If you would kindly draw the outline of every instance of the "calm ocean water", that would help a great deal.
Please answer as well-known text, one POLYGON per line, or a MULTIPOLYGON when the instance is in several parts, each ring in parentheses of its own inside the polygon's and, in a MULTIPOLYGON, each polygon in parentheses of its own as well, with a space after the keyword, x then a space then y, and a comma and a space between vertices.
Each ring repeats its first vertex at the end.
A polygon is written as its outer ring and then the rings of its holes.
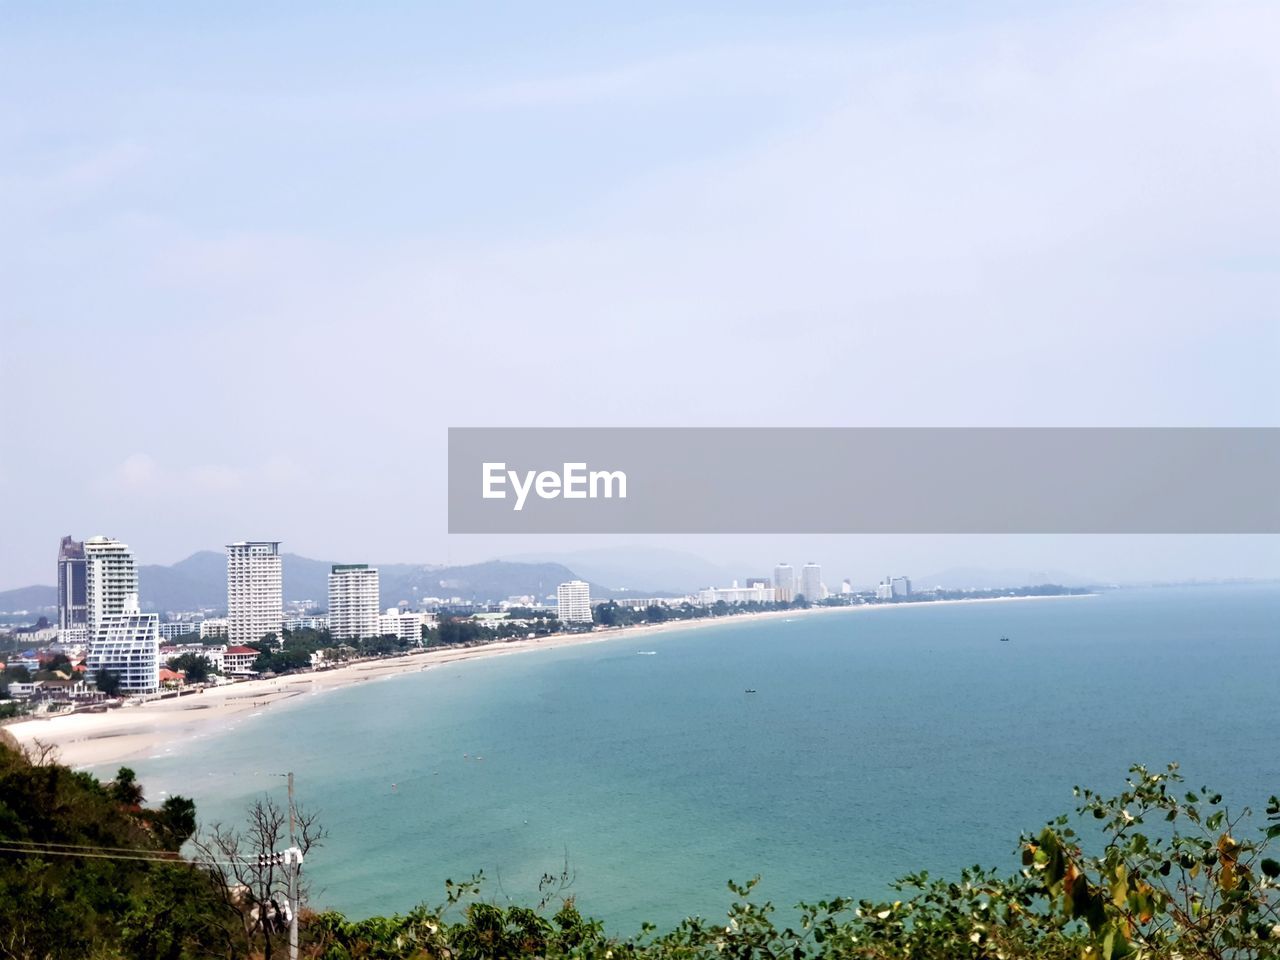
POLYGON ((729 622, 706 629, 465 663, 312 696, 134 765, 154 800, 166 791, 195 796, 203 820, 230 819, 261 790, 285 798, 278 771, 295 770, 300 801, 321 810, 332 837, 307 863, 317 902, 361 916, 442 900, 442 882, 484 869, 492 897, 529 901, 543 872, 557 873, 568 858, 579 903, 619 933, 635 933, 642 919, 668 924, 691 912, 718 916, 730 900, 724 881, 763 874, 762 895, 782 904, 834 895, 881 896, 892 877, 917 868, 945 874, 973 862, 1015 868, 1018 833, 1071 808, 1073 783, 1118 790, 1130 763, 1179 761, 1191 781, 1213 783, 1235 802, 1258 806, 1280 787, 1280 587, 1243 586, 1120 591, 1090 598, 869 610, 764 622, 729 622))

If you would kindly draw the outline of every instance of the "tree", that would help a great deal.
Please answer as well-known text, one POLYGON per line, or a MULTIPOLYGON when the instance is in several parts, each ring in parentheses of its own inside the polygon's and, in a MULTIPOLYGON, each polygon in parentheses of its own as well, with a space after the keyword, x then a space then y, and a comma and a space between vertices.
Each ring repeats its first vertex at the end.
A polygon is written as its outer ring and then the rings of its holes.
POLYGON ((115 779, 109 786, 110 793, 115 800, 126 807, 138 807, 145 801, 141 785, 137 783, 135 771, 127 767, 120 767, 115 779))
MULTIPOLYGON (((279 907, 284 902, 287 869, 278 864, 274 855, 286 847, 290 835, 288 811, 266 797, 254 801, 247 810, 247 823, 243 830, 216 823, 193 840, 196 861, 209 871, 228 911, 238 919, 235 929, 228 931, 243 947, 235 955, 261 956, 270 960, 283 932, 279 907)), ((314 848, 322 843, 327 834, 314 813, 295 806, 295 843, 305 857, 314 848)), ((304 888, 299 887, 299 901, 304 900, 304 888)))
POLYGON ((112 697, 117 696, 121 690, 121 683, 117 674, 105 669, 99 669, 94 676, 95 684, 99 692, 107 696, 112 697))
POLYGON ((173 670, 184 672, 186 681, 190 683, 200 683, 205 682, 217 672, 212 662, 208 657, 190 651, 168 661, 168 667, 173 670))

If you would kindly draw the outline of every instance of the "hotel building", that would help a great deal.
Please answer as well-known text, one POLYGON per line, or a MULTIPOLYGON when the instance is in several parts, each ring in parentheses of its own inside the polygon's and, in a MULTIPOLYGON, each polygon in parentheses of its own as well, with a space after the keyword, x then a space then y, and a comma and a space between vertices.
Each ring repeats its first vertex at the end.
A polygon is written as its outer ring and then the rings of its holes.
POLYGON ((74 541, 70 536, 62 537, 59 550, 57 576, 58 626, 60 641, 66 643, 84 642, 88 640, 87 569, 83 542, 74 541))
POLYGON ((773 576, 774 594, 776 602, 789 602, 795 599, 796 590, 795 571, 789 564, 781 563, 775 567, 773 576))
POLYGON ((332 639, 338 642, 353 641, 380 636, 380 591, 378 570, 365 564, 333 565, 328 578, 328 623, 332 639))
POLYGON ((278 541, 243 541, 227 545, 227 571, 228 641, 233 645, 258 642, 268 634, 283 635, 282 563, 278 541))
POLYGON ((123 613, 127 598, 132 597, 136 603, 138 592, 138 581, 134 556, 126 545, 115 539, 100 536, 84 541, 85 573, 86 625, 90 639, 97 637, 99 626, 105 618, 123 613))
POLYGON ((91 678, 101 671, 105 671, 119 678, 121 692, 131 694, 155 693, 159 688, 160 648, 159 619, 157 614, 142 614, 139 609, 136 594, 131 594, 123 600, 120 612, 104 615, 98 619, 86 659, 86 670, 91 678))
POLYGON ((804 595, 805 599, 810 602, 816 602, 825 598, 825 589, 822 582, 821 569, 820 565, 811 562, 806 564, 801 571, 800 593, 804 595))
POLYGON ((557 602, 558 618, 565 623, 592 623, 592 614, 588 582, 576 580, 560 584, 557 588, 557 602))

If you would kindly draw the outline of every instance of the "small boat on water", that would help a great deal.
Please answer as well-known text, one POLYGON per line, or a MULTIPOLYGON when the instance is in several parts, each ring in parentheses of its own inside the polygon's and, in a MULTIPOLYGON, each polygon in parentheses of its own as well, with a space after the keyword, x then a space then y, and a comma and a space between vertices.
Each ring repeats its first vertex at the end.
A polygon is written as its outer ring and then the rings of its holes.
POLYGON ((754 694, 757 692, 756 689, 752 688, 747 688, 744 692, 747 694, 754 694))
POLYGON ((1000 642, 1009 642, 1009 637, 1006 636, 1004 637, 999 638, 1000 642))

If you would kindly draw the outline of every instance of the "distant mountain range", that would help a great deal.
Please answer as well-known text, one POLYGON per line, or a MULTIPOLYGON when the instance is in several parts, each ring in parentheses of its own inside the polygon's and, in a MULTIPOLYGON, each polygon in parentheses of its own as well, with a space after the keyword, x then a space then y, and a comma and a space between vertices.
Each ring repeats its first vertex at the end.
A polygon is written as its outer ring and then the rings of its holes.
MULTIPOLYGON (((422 597, 454 597, 481 602, 496 602, 511 596, 546 597, 554 593, 558 584, 581 577, 560 563, 492 561, 462 566, 438 566, 411 564, 378 564, 382 606, 393 606, 401 600, 415 602, 422 597)), ((162 611, 177 611, 226 608, 226 558, 222 552, 202 551, 172 565, 144 565, 139 567, 139 593, 144 608, 162 611)), ((282 559, 285 601, 311 601, 321 608, 327 606, 328 576, 332 563, 285 553, 282 559)), ((56 612, 56 588, 40 585, 0 592, 0 612, 28 611, 32 617, 56 612)), ((626 595, 598 583, 592 582, 592 597, 626 595)))

